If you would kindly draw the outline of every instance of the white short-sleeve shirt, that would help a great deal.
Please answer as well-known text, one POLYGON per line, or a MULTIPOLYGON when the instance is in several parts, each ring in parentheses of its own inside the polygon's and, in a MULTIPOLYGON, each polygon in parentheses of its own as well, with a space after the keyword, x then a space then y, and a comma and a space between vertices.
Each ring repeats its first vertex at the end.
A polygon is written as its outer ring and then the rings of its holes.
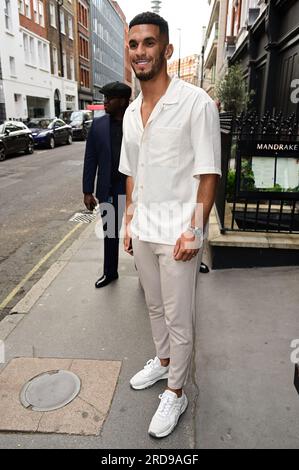
POLYGON ((141 114, 142 92, 126 111, 123 123, 123 137, 119 171, 134 178, 134 186, 132 200, 134 207, 134 214, 131 225, 132 234, 144 241, 173 245, 190 224, 192 215, 195 208, 197 193, 201 174, 221 174, 221 151, 219 113, 214 102, 205 91, 179 79, 173 78, 166 92, 156 105, 145 127, 143 125, 141 114))

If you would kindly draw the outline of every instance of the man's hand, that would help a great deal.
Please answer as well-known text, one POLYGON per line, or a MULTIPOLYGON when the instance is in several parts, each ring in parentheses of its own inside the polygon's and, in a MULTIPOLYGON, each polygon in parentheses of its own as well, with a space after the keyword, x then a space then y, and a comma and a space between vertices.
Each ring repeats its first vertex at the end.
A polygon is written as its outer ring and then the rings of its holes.
POLYGON ((192 259, 197 255, 202 244, 202 239, 197 237, 191 233, 193 232, 185 231, 177 241, 174 249, 173 256, 176 261, 188 261, 192 259))
POLYGON ((132 236, 130 228, 130 223, 131 219, 130 219, 126 221, 125 231, 124 242, 124 251, 133 256, 132 240, 132 236))
POLYGON ((93 211, 97 204, 97 202, 93 195, 94 194, 84 194, 84 203, 86 207, 89 211, 93 211))
POLYGON ((132 256, 133 256, 132 239, 129 235, 126 235, 124 238, 124 248, 125 252, 126 252, 132 256))

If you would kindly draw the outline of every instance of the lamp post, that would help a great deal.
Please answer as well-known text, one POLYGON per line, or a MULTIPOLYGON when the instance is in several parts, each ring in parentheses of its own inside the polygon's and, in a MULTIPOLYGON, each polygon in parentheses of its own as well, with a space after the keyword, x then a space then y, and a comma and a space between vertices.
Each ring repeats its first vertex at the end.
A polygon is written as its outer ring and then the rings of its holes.
POLYGON ((61 27, 61 19, 60 10, 64 3, 64 0, 56 0, 58 8, 58 24, 59 42, 60 53, 61 71, 61 76, 64 77, 64 72, 63 55, 62 46, 61 27))
POLYGON ((179 32, 179 50, 178 67, 178 78, 180 78, 181 61, 181 28, 177 28, 177 29, 179 32))

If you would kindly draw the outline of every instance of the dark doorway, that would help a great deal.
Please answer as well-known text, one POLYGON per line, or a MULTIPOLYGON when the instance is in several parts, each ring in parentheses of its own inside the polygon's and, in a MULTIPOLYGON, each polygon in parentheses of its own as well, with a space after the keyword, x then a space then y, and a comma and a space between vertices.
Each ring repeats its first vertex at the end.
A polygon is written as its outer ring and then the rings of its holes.
POLYGON ((61 100, 60 93, 58 89, 56 89, 54 95, 55 111, 55 115, 58 119, 59 118, 61 110, 61 100))

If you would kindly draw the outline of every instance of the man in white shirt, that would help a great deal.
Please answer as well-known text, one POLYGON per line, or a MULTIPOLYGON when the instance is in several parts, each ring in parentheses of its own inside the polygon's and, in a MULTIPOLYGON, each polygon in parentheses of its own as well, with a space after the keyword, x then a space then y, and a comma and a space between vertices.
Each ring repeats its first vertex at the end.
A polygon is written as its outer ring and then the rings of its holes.
POLYGON ((172 56, 173 47, 169 42, 168 23, 155 13, 146 12, 136 16, 129 25, 129 50, 131 64, 140 83, 142 92, 126 111, 123 124, 123 139, 119 171, 127 175, 126 192, 126 233, 124 241, 125 250, 134 256, 149 311, 156 354, 130 381, 131 387, 137 390, 144 389, 164 378, 168 378, 168 387, 162 395, 160 404, 151 421, 148 432, 155 437, 165 437, 173 431, 181 414, 186 410, 188 401, 183 389, 188 376, 193 344, 193 320, 196 280, 202 252, 202 242, 206 231, 209 214, 214 202, 218 180, 221 174, 220 131, 218 111, 213 100, 201 89, 175 78, 171 79, 167 73, 167 61, 172 56))

